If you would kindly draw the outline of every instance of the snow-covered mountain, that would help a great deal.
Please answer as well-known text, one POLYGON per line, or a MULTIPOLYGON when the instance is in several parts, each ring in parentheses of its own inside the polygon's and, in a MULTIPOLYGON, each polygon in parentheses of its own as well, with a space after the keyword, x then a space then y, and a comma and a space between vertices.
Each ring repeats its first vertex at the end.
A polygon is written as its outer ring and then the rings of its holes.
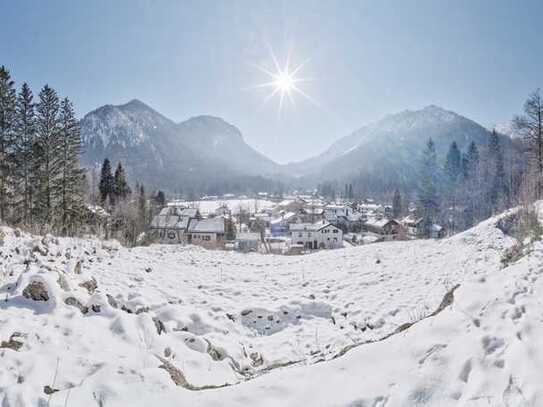
POLYGON ((232 179, 238 176, 242 177, 272 174, 275 170, 276 164, 246 144, 239 130, 234 126, 219 118, 208 116, 195 117, 181 123, 173 122, 139 100, 133 100, 123 105, 106 105, 87 114, 80 122, 84 154, 83 163, 89 166, 97 166, 107 157, 114 163, 120 160, 125 164, 131 179, 170 189, 204 183, 210 179, 219 182, 227 177, 232 179))
POLYGON ((416 111, 407 110, 396 114, 391 114, 376 122, 363 127, 333 144, 330 148, 320 155, 305 161, 290 164, 286 167, 294 174, 300 176, 311 176, 323 179, 330 178, 330 173, 338 178, 352 174, 368 174, 386 171, 390 177, 396 177, 409 183, 416 175, 416 166, 424 145, 430 137, 434 140, 439 155, 444 156, 451 143, 455 140, 461 149, 465 149, 473 141, 480 145, 487 145, 489 131, 475 122, 460 115, 437 106, 432 105, 416 111))
POLYGON ((506 121, 499 123, 494 126, 493 129, 494 130, 501 134, 509 137, 512 139, 520 139, 522 136, 519 132, 515 127, 513 122, 511 121, 506 121))
POLYGON ((245 142, 239 129, 220 118, 211 116, 198 116, 177 124, 177 134, 192 150, 207 160, 213 161, 218 160, 226 163, 232 168, 243 173, 265 175, 274 174, 278 169, 278 165, 274 162, 257 151, 245 142))

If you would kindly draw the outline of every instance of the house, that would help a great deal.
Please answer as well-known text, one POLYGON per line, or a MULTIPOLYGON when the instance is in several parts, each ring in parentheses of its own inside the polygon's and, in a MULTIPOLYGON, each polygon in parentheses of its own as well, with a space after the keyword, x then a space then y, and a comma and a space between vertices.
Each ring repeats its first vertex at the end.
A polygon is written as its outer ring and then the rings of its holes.
POLYGON ((406 229, 408 234, 412 236, 417 236, 421 235, 422 231, 422 218, 418 218, 411 214, 403 218, 401 221, 402 226, 406 229))
POLYGON ((373 220, 368 220, 365 224, 366 229, 370 232, 387 237, 389 239, 394 239, 400 234, 402 227, 400 223, 394 219, 382 219, 378 220, 372 219, 373 220))
POLYGON ((201 219, 201 216, 198 210, 194 208, 187 208, 175 206, 167 206, 161 210, 159 214, 154 217, 149 227, 150 233, 162 243, 186 243, 188 240, 188 230, 191 225, 201 219))
POLYGON ((244 252, 258 251, 260 243, 261 237, 259 233, 254 233, 248 232, 246 233, 237 233, 235 241, 235 249, 239 251, 244 252))
POLYGON ((445 237, 445 229, 440 225, 436 224, 432 224, 431 228, 430 229, 430 237, 436 239, 442 238, 445 237))
POLYGON ((325 206, 324 211, 324 216, 327 221, 332 222, 336 221, 339 218, 347 218, 353 212, 352 208, 346 205, 329 204, 325 206))
POLYGON ((226 220, 222 217, 215 217, 200 220, 192 223, 189 227, 188 232, 189 237, 188 239, 189 243, 201 246, 209 249, 224 248, 226 228, 226 220))
POLYGON ((280 236, 288 234, 289 229, 289 225, 296 223, 301 223, 301 217, 294 212, 287 212, 285 213, 281 213, 275 218, 270 221, 271 236, 280 236))
POLYGON ((306 250, 331 249, 342 247, 343 243, 343 233, 340 229, 325 221, 311 224, 312 223, 290 224, 291 241, 293 245, 302 245, 306 250))
POLYGON ((314 223, 323 220, 324 216, 324 208, 320 207, 312 206, 306 206, 300 210, 300 216, 304 222, 314 223))

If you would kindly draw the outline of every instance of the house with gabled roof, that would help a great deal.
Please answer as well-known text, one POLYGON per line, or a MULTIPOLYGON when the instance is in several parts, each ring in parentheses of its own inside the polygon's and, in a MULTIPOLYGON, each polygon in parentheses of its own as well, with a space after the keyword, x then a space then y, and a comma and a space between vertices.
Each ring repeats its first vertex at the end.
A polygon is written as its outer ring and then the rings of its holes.
POLYGON ((188 230, 188 242, 197 245, 210 249, 224 248, 225 243, 226 225, 226 219, 221 216, 199 220, 191 224, 188 230))
POLYGON ((167 206, 161 210, 159 214, 154 217, 151 222, 149 227, 150 233, 162 243, 188 243, 188 232, 190 225, 202 218, 198 210, 194 208, 188 208, 173 206, 167 206))
POLYGON ((331 249, 343 247, 343 234, 342 230, 325 221, 314 223, 307 223, 291 224, 290 229, 291 243, 298 246, 302 245, 307 250, 331 249))

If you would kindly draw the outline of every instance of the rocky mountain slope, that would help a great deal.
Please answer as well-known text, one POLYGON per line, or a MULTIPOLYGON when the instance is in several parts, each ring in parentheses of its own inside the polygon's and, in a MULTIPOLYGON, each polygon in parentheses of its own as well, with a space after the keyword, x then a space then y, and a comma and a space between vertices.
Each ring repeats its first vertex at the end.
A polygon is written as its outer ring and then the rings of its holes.
POLYGON ((130 179, 165 188, 172 189, 212 183, 217 184, 224 182, 227 178, 234 182, 238 177, 265 176, 274 172, 276 164, 246 144, 239 130, 221 119, 209 116, 199 116, 180 123, 174 123, 139 100, 132 100, 126 104, 117 106, 107 105, 89 113, 80 121, 83 146, 83 163, 88 166, 99 166, 107 156, 114 164, 120 160, 126 165, 130 179))
MULTIPOLYGON (((434 140, 439 157, 443 158, 452 142, 456 141, 460 149, 465 150, 472 141, 483 147, 488 143, 489 131, 475 122, 453 112, 432 105, 417 111, 406 111, 389 115, 378 121, 366 126, 339 140, 321 155, 302 162, 289 164, 287 168, 294 174, 324 180, 344 177, 355 174, 371 175, 376 174, 386 174, 388 178, 394 178, 408 185, 417 177, 417 168, 420 156, 425 144, 430 137, 434 140)), ((503 136, 503 141, 507 146, 511 141, 503 136)))

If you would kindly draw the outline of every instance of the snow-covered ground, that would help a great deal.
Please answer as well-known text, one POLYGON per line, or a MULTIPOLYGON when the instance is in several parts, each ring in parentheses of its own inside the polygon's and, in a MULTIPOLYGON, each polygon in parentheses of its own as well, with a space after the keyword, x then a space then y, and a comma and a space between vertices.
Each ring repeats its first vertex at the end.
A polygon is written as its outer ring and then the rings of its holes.
POLYGON ((539 278, 543 263, 543 246, 537 242, 529 254, 505 269, 500 262, 506 249, 516 242, 495 227, 495 218, 455 237, 438 241, 390 242, 292 257, 215 251, 168 245, 128 249, 95 240, 34 238, 5 228, 4 244, 0 248, 0 400, 2 407, 35 406, 343 406, 543 406, 543 284, 539 278), (452 304, 436 315, 426 318, 439 308, 458 284, 452 304), (28 285, 36 289, 30 294, 44 300, 40 285, 47 290, 48 301, 31 300, 28 285))

